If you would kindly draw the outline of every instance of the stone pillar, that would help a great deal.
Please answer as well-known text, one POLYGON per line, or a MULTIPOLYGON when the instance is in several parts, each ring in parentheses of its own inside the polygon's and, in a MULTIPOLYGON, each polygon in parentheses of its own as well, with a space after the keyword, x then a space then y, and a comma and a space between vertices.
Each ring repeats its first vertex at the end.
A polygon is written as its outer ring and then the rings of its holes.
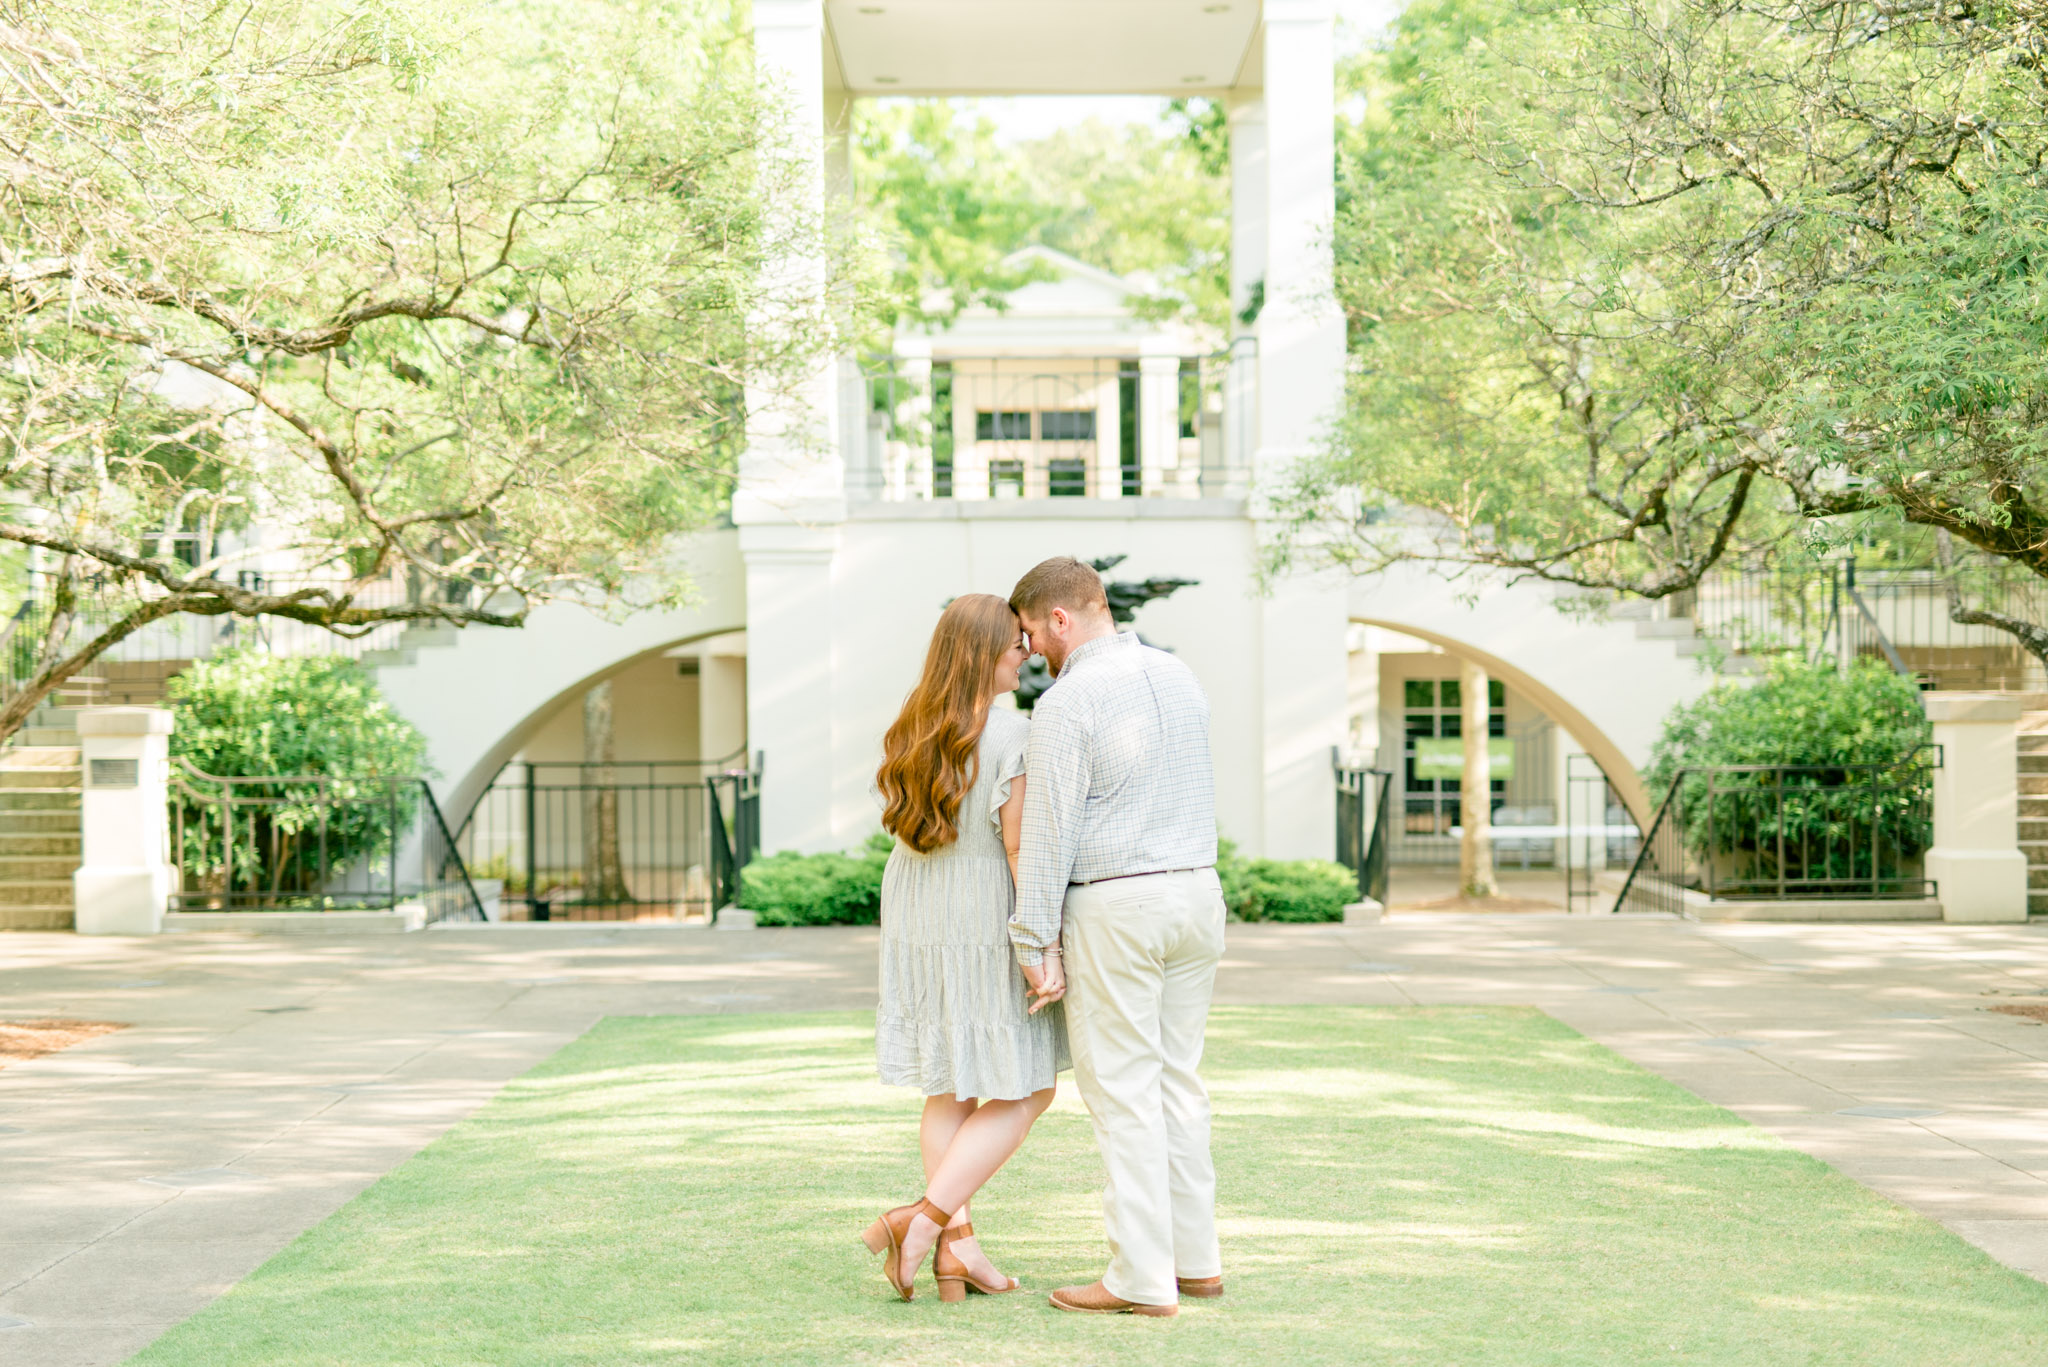
POLYGON ((747 661, 744 653, 718 653, 715 648, 708 648, 699 661, 698 697, 699 701, 699 756, 707 760, 721 760, 736 756, 735 763, 743 762, 747 735, 747 661))
POLYGON ((152 934, 159 933, 176 876, 170 857, 167 808, 169 775, 168 740, 175 719, 167 709, 140 707, 106 707, 81 710, 77 717, 84 785, 82 803, 82 865, 74 875, 75 929, 82 934, 152 934))
POLYGON ((1942 765, 1933 772, 1934 843, 1924 859, 1927 876, 1935 881, 1945 920, 1953 922, 2024 921, 2027 917, 2027 862, 2018 845, 2017 725, 2023 703, 2012 695, 1933 692, 1923 696, 1935 743, 1941 747, 1942 765))
POLYGON ((1139 358, 1138 411, 1139 452, 1142 465, 1142 495, 1155 498, 1170 491, 1178 465, 1180 356, 1176 353, 1166 355, 1150 349, 1139 358))
POLYGON ((1113 358, 1102 363, 1104 374, 1095 388, 1096 410, 1096 434, 1092 492, 1097 498, 1116 499, 1123 497, 1122 395, 1121 382, 1126 362, 1113 358))
POLYGON ((889 499, 898 501, 933 497, 933 461, 936 432, 932 425, 934 409, 932 345, 928 337, 898 336, 894 349, 896 371, 905 393, 899 394, 894 419, 898 424, 900 453, 891 454, 886 461, 889 499))

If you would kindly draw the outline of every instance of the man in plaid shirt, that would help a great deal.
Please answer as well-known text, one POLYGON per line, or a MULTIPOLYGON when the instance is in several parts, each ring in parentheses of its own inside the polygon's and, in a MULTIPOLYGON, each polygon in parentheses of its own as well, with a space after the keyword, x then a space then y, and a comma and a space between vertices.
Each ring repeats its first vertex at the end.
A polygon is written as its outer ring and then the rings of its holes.
POLYGON ((1174 1315, 1181 1295, 1221 1295, 1208 1098, 1197 1073, 1226 914, 1216 873, 1216 829, 1208 703, 1195 677, 1182 661, 1116 630, 1099 575, 1085 564, 1063 557, 1041 563, 1020 580, 1010 600, 1031 642, 1058 677, 1035 706, 1027 753, 1023 827, 1011 937, 1038 1008, 1064 998, 1077 1085, 1091 1116, 1108 1175, 1103 1202, 1112 1262, 1099 1283, 1053 1292, 1054 1306, 1075 1312, 1174 1315))

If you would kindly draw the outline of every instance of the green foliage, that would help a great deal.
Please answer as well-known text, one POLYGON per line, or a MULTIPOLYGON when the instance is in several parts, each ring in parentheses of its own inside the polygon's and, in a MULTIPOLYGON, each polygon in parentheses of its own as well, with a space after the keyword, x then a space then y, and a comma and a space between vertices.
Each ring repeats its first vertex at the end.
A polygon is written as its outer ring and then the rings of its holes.
POLYGON ((856 852, 807 855, 786 851, 750 861, 742 871, 740 905, 755 912, 762 926, 851 925, 876 924, 879 916, 883 872, 895 841, 885 833, 876 833, 856 852))
MULTIPOLYGON (((2038 15, 2027 5, 1987 22, 1969 9, 1921 6, 1876 23, 1858 0, 1797 0, 1755 9, 1702 0, 1416 0, 1384 43, 1347 68, 1343 82, 1368 105, 1364 120, 1340 128, 1336 276, 1354 353, 1346 410, 1324 457, 1301 466, 1289 510, 1306 539, 1276 539, 1276 559, 1330 557, 1366 569, 1403 558, 1484 567, 1657 596, 1686 588, 1722 557, 1764 553, 1806 533, 1819 544, 1914 525, 1942 530, 2033 575, 2048 572, 2048 375, 2038 363, 2048 332, 2048 89, 2037 78, 2038 15)), ((2048 659, 2043 625, 1984 619, 2048 659)))
POLYGON ((1359 899, 1357 874, 1336 862, 1316 859, 1298 860, 1247 859, 1238 854, 1234 842, 1219 838, 1217 869, 1226 905, 1230 914, 1245 922, 1341 922, 1345 905, 1359 899))
MULTIPOLYGON (((0 243, 14 267, 0 306, 0 539, 45 547, 50 576, 88 581, 98 601, 36 666, 79 668, 71 652, 140 610, 274 615, 355 632, 378 621, 431 619, 516 625, 535 601, 569 598, 607 609, 676 604, 690 594, 671 538, 717 517, 728 499, 747 411, 783 411, 803 401, 818 358, 842 346, 833 322, 854 310, 839 237, 807 209, 811 171, 780 114, 758 96, 741 18, 725 0, 404 0, 28 0, 10 9, 0 46, 28 84, 0 119, 20 172, 0 208, 0 243), (289 543, 263 542, 302 582, 251 579, 246 550, 214 537, 255 511, 289 543)), ((2 734, 56 681, 39 674, 0 708, 2 734)))
POLYGON ((1214 111, 1187 106, 1171 112, 1168 126, 1112 125, 1094 119, 1031 142, 1005 144, 991 121, 965 102, 861 103, 855 114, 855 177, 858 194, 878 215, 895 264, 891 289, 895 316, 917 323, 944 324, 966 306, 1000 307, 1006 294, 1038 276, 1002 264, 1010 252, 1041 243, 1118 274, 1146 271, 1155 283, 1137 311, 1154 318, 1181 317, 1227 331, 1229 221, 1227 165, 1217 160, 1222 134, 1214 111))
POLYGON ((1788 878, 1870 877, 1896 859, 1916 856, 1932 842, 1929 783, 1924 765, 1932 734, 1915 685, 1878 661, 1860 660, 1846 670, 1789 656, 1775 661, 1754 684, 1722 683, 1697 700, 1673 709, 1654 748, 1646 779, 1659 800, 1679 784, 1677 812, 1689 850, 1698 858, 1740 856, 1739 862, 1722 866, 1721 878, 1775 879, 1782 848, 1788 878), (1700 773, 1705 766, 1784 765, 1804 767, 1786 774, 1700 773))
POLYGON ((416 780, 430 775, 425 738, 411 723, 392 710, 369 674, 351 659, 324 656, 290 657, 236 650, 193 665, 169 682, 168 699, 176 720, 169 744, 172 757, 216 778, 277 779, 269 783, 218 785, 174 769, 174 792, 184 812, 181 866, 207 890, 261 886, 292 894, 317 894, 323 870, 338 873, 356 862, 388 855, 394 834, 408 829, 420 800, 416 780), (237 801, 232 880, 223 859, 223 830, 217 801, 226 789, 237 801), (288 781, 317 775, 337 780, 325 784, 288 781))

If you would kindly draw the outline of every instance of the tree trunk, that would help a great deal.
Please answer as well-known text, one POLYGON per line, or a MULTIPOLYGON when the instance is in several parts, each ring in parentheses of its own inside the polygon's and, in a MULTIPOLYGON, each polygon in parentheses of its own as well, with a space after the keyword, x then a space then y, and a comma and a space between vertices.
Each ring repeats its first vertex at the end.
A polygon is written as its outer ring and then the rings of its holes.
POLYGON ((1460 788, 1462 837, 1460 851, 1460 893, 1466 897, 1497 897, 1490 828, 1489 678, 1483 669, 1469 661, 1461 662, 1462 735, 1464 765, 1460 788))
POLYGON ((584 786, 584 863, 582 900, 587 903, 614 903, 630 900, 623 873, 620 846, 615 760, 611 684, 607 682, 590 687, 584 695, 583 718, 584 762, 581 779, 584 786))

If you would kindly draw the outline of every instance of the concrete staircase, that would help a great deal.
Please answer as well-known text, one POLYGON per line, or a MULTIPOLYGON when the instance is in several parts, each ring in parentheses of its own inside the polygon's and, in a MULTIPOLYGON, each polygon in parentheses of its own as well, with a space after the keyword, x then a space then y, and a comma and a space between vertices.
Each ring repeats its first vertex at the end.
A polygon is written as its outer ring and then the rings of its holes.
POLYGON ((73 874, 81 862, 81 783, 80 754, 74 732, 72 745, 16 745, 0 751, 0 930, 69 930, 73 924, 73 874))
MULTIPOLYGON (((1716 647, 1715 641, 1701 633, 1692 616, 1673 614, 1670 604, 1660 600, 1627 599, 1608 605, 1605 615, 1612 620, 1633 622, 1637 638, 1647 640, 1668 640, 1679 658, 1700 657, 1716 647)), ((1723 676, 1759 674, 1762 666, 1756 657, 1726 651, 1723 647, 1723 653, 1716 662, 1716 673, 1723 676)))
POLYGON ((2018 732, 2019 846, 2028 861, 2028 910, 2031 915, 2048 914, 2048 711, 2028 711, 2021 716, 2018 732))

